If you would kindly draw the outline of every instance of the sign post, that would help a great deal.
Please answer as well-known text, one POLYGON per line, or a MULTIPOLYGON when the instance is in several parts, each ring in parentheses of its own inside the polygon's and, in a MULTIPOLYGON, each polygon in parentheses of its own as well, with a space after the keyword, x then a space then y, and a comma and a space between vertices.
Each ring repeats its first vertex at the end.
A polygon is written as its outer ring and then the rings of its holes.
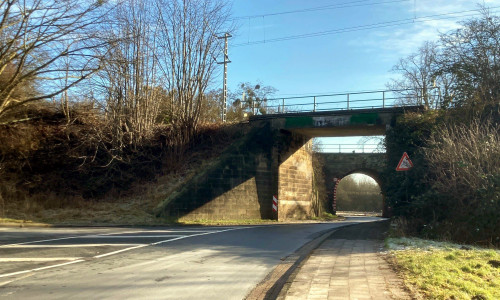
POLYGON ((408 155, 406 152, 404 152, 396 168, 396 171, 405 171, 405 181, 404 179, 405 190, 406 196, 405 194, 406 200, 407 203, 408 201, 408 176, 406 171, 410 170, 413 166, 413 164, 408 155))

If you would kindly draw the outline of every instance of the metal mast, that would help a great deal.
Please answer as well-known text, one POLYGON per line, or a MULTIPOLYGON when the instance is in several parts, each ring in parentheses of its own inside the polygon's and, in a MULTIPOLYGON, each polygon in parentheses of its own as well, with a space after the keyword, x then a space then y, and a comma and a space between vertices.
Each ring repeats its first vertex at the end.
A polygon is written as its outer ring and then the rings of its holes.
POLYGON ((217 63, 220 64, 224 64, 223 85, 223 97, 222 118, 222 122, 226 122, 227 104, 227 64, 231 62, 228 58, 228 38, 232 36, 228 33, 225 33, 224 36, 217 38, 222 39, 222 37, 225 41, 224 54, 224 61, 222 62, 217 63))

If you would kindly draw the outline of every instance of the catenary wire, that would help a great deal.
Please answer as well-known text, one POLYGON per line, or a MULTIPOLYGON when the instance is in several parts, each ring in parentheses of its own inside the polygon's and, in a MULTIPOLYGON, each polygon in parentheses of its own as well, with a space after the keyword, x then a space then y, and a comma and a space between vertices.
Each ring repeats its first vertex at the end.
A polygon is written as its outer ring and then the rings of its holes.
POLYGON ((258 18, 265 17, 282 15, 299 13, 329 10, 347 8, 357 7, 364 6, 370 6, 382 4, 389 4, 394 3, 407 2, 411 0, 395 0, 387 1, 375 2, 365 3, 370 0, 358 0, 360 1, 345 2, 331 5, 315 7, 296 10, 278 12, 274 13, 263 14, 247 16, 242 16, 233 18, 232 20, 236 20, 258 18))
MULTIPOLYGON (((238 47, 251 45, 268 43, 291 40, 337 34, 357 31, 375 29, 409 24, 448 19, 465 17, 477 15, 480 10, 477 9, 471 10, 425 16, 414 18, 410 18, 376 23, 361 25, 330 30, 310 33, 304 34, 281 37, 244 43, 232 44, 232 47, 238 47), (476 13, 457 16, 452 16, 459 14, 470 13, 471 11, 476 13)), ((500 5, 495 7, 491 7, 488 9, 493 9, 500 8, 500 5)))

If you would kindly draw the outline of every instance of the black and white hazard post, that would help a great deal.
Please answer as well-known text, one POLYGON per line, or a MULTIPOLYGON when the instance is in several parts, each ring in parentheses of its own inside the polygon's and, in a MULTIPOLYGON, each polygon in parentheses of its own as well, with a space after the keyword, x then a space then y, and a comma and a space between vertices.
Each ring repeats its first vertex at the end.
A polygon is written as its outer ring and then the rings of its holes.
POLYGON ((340 181, 340 179, 338 178, 333 178, 334 186, 333 197, 332 206, 333 214, 336 215, 337 207, 337 193, 338 185, 340 181))
POLYGON ((276 214, 278 213, 278 199, 276 195, 273 195, 272 206, 273 213, 276 214))

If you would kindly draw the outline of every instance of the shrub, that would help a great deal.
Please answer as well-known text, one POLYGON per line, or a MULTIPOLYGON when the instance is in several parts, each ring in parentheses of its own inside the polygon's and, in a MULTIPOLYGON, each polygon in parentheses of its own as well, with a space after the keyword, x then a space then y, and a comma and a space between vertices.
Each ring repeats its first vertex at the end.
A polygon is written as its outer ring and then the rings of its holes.
POLYGON ((477 117, 469 123, 451 121, 443 124, 429 137, 429 146, 424 149, 425 156, 431 166, 429 179, 431 179, 432 191, 422 196, 422 200, 433 202, 439 201, 444 209, 439 211, 441 216, 435 217, 431 224, 437 231, 448 232, 453 239, 491 243, 499 243, 500 223, 500 124, 495 124, 491 118, 484 119, 477 117))
POLYGON ((389 164, 385 174, 385 185, 389 203, 394 209, 394 214, 405 219, 407 234, 418 234, 429 238, 450 239, 463 242, 500 245, 500 125, 495 114, 482 113, 472 117, 468 116, 461 109, 443 112, 429 112, 418 116, 412 115, 406 116, 397 123, 388 135, 386 140, 389 158, 389 164), (408 152, 414 164, 414 168, 404 174, 394 172, 394 168, 403 150, 408 152))

